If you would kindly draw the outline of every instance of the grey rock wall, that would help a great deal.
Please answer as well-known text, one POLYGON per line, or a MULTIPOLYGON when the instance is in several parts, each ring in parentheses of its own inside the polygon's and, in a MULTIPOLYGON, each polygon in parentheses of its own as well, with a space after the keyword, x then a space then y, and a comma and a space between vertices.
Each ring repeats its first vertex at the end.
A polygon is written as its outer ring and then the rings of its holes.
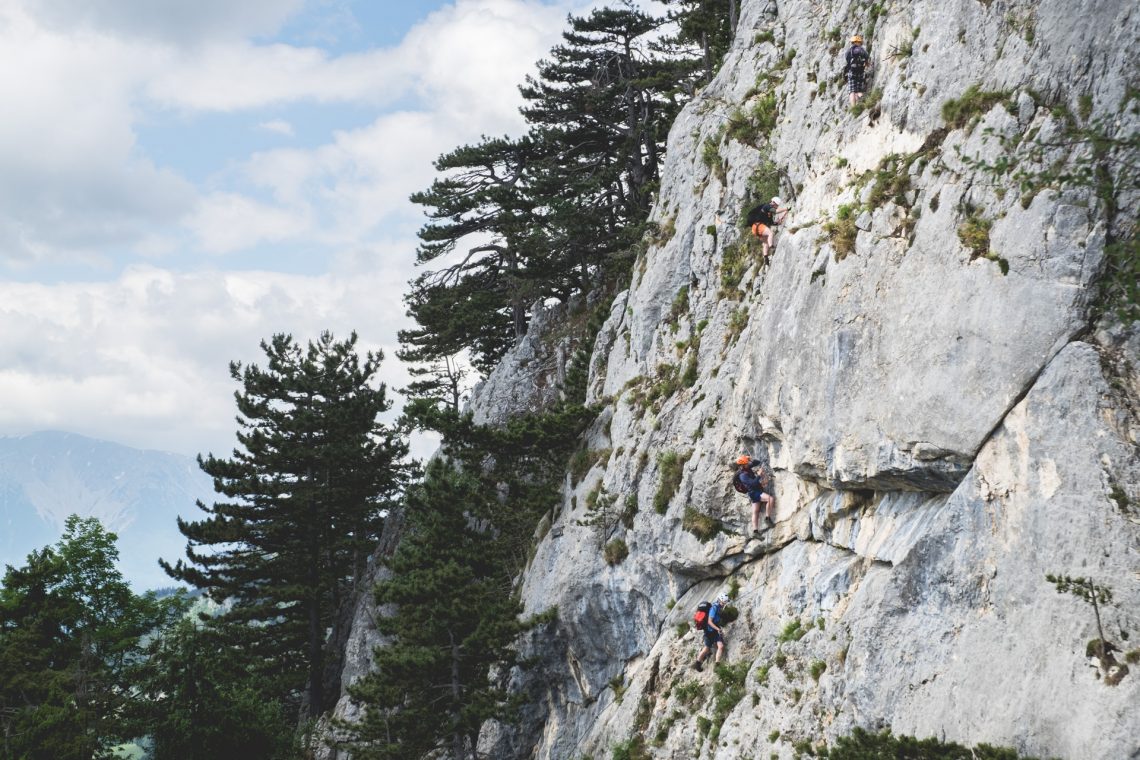
MULTIPOLYGON (((610 455, 567 492, 521 583, 528 613, 558 607, 559 619, 522 642, 535 666, 505 676, 529 701, 521 722, 486 725, 479 746, 488 756, 507 758, 608 758, 614 745, 641 736, 652 757, 794 757, 797 743, 831 740, 860 726, 1067 758, 1140 758, 1140 666, 1111 686, 1084 650, 1096 633, 1091 608, 1047 583, 1046 573, 1082 574, 1114 588, 1105 637, 1132 651, 1140 640, 1140 468, 1137 448, 1140 334, 1090 319, 1107 236, 1117 229, 1090 192, 1070 183, 1023 200, 1014 169, 996 177, 973 168, 967 158, 1000 159, 999 137, 1051 140, 1061 136, 1067 111, 1135 133, 1133 48, 1140 26, 1135 4, 956 0, 883 3, 871 40, 880 105, 857 117, 848 112, 838 73, 843 46, 832 41, 868 24, 867 7, 854 2, 744 1, 735 44, 718 76, 685 110, 672 129, 655 220, 676 233, 637 262, 631 288, 617 298, 594 349, 589 397, 606 408, 585 445, 610 455), (727 712, 714 740, 699 733, 700 718, 716 719, 717 675, 688 669, 699 645, 685 624, 698 600, 735 587, 741 618, 730 626, 729 662, 746 670, 745 697, 727 712), (794 206, 767 267, 747 248, 738 279, 724 276, 743 241, 737 221, 749 204, 749 181, 768 160, 781 170, 780 194, 794 206), (768 459, 776 475, 777 525, 762 541, 746 539, 747 505, 729 486, 730 461, 743 451, 768 459), (632 527, 604 537, 581 524, 587 494, 598 489, 639 507, 632 527), (779 113, 774 130, 742 140, 725 137, 724 126, 774 91, 779 113), (1004 94, 959 127, 943 123, 941 105, 972 87, 1004 94), (957 233, 971 216, 990 221, 990 258, 972 255, 957 233), (841 256, 828 228, 846 204, 858 230, 851 253, 841 256), (624 539, 631 553, 620 565, 606 565, 600 548, 610 537, 624 539), (682 463, 680 486, 655 508, 670 457, 682 463), (720 531, 703 541, 688 529, 697 517, 718 521, 720 531), (872 202, 876 171, 883 169, 898 189, 872 202)), ((1135 219, 1136 195, 1125 192, 1120 206, 1135 219)))

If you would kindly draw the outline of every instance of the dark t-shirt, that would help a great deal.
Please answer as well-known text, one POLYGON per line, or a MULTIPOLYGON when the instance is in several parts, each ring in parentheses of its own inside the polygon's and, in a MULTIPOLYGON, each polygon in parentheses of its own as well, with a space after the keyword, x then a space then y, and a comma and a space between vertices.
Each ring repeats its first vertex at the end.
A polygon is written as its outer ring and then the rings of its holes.
POLYGON ((750 499, 757 501, 762 494, 770 492, 771 480, 763 476, 763 472, 756 474, 749 469, 745 469, 741 471, 740 478, 741 483, 748 489, 750 499))
POLYGON ((865 48, 860 45, 853 45, 847 50, 846 57, 846 71, 858 73, 862 72, 868 59, 868 54, 865 48))
POLYGON ((750 226, 761 223, 767 226, 771 226, 775 225, 774 215, 776 210, 771 203, 764 203, 753 208, 749 213, 746 219, 747 225, 750 226))

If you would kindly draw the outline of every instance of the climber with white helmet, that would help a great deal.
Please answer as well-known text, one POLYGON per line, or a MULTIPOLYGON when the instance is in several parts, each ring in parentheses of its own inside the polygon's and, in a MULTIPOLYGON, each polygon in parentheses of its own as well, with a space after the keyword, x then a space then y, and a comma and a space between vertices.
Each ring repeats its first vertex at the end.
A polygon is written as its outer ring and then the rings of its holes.
POLYGON ((725 593, 721 593, 716 599, 709 609, 703 630, 704 644, 693 666, 697 671, 701 671, 703 667, 703 662, 715 648, 716 652, 713 665, 721 663, 724 651, 724 632, 722 627, 725 608, 729 605, 730 597, 725 593))
POLYGON ((752 505, 751 528, 753 538, 760 538, 763 532, 774 525, 773 517, 775 501, 771 478, 761 461, 742 454, 736 461, 737 468, 732 481, 736 491, 747 494, 752 505), (762 530, 759 522, 760 514, 763 508, 766 519, 762 530), (759 473, 753 471, 759 467, 759 473))
POLYGON ((753 208, 746 217, 746 223, 751 230, 752 234, 761 239, 763 246, 762 253, 764 257, 768 257, 775 247, 774 236, 774 227, 782 223, 788 213, 788 209, 784 207, 784 201, 777 196, 773 196, 768 203, 763 203, 753 208))
POLYGON ((863 44, 863 37, 859 34, 855 34, 850 38, 851 45, 846 52, 844 73, 848 86, 850 103, 852 107, 862 98, 865 92, 865 78, 866 70, 871 68, 872 64, 869 60, 869 55, 863 44))

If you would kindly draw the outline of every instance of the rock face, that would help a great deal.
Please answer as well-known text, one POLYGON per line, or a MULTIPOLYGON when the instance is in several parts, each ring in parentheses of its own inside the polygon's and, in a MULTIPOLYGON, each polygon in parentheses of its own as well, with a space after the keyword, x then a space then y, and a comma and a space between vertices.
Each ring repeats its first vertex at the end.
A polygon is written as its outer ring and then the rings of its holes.
MULTIPOLYGON (((1090 317, 1113 220, 1080 182, 1023 194, 1015 163, 998 173, 977 167, 1061 138, 1075 122, 1135 134, 1137 68, 1130 55, 1140 22, 1134 3, 1082 3, 1077 24, 1072 3, 911 2, 883 4, 873 20, 862 4, 795 0, 743 2, 734 45, 718 77, 687 107, 672 129, 655 220, 673 235, 644 254, 595 345, 589 394, 605 410, 583 446, 611 452, 566 494, 521 583, 528 614, 558 607, 558 621, 531 633, 521 648, 537 664, 508 676, 529 703, 518 725, 487 724, 479 748, 495 758, 604 758, 621 742, 641 741, 652 758, 789 758, 859 727, 1014 747, 1027 754, 1066 758, 1140 758, 1140 667, 1105 669, 1085 649, 1099 635, 1092 606, 1048 583, 1046 574, 1081 575, 1112 589, 1114 599, 1100 610, 1105 638, 1136 658, 1140 631, 1139 336, 1090 317), (730 462, 743 451, 767 460, 776 474, 777 524, 761 541, 744 539, 749 507, 729 486, 730 462), (687 624, 696 602, 733 589, 741 617, 729 625, 728 672, 689 670, 700 643, 687 624), (878 103, 855 117, 839 79, 845 35, 868 26, 878 103), (767 266, 737 224, 764 181, 793 205, 767 266), (631 527, 603 536, 581 525, 587 494, 598 489, 639 509, 631 527), (628 558, 609 566, 601 547, 614 538, 627 543, 628 558), (943 103, 962 98, 959 112, 944 120, 943 103)), ((1120 207, 1135 218, 1137 196, 1123 193, 1120 207)), ((507 371, 494 385, 513 387, 507 371)))

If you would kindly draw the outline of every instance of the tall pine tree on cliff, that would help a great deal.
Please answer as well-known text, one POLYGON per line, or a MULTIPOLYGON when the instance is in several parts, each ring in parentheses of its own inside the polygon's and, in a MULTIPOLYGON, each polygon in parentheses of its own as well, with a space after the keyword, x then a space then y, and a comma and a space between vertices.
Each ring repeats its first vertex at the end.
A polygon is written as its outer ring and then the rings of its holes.
POLYGON ((585 17, 572 17, 564 39, 520 89, 526 102, 522 112, 531 129, 522 139, 489 138, 443 155, 435 163, 442 176, 411 200, 424 206, 429 220, 419 233, 418 263, 429 268, 415 279, 405 302, 418 327, 400 333, 403 354, 434 368, 420 373, 434 390, 448 388, 447 361, 467 350, 477 370, 487 373, 526 330, 527 307, 537 299, 567 299, 621 279, 631 265, 629 250, 642 236, 655 191, 668 128, 691 91, 700 62, 687 50, 662 38, 662 26, 669 22, 623 6, 597 10, 585 17))
POLYGON ((311 717, 327 706, 323 686, 326 634, 343 597, 360 580, 368 556, 380 534, 383 515, 406 481, 406 443, 376 418, 390 407, 385 386, 375 381, 382 357, 380 353, 357 354, 355 334, 340 343, 327 332, 303 348, 287 335, 277 335, 262 344, 267 366, 231 364, 230 373, 243 387, 237 393, 239 447, 229 459, 199 456, 199 462, 225 500, 198 505, 208 516, 200 521, 177 523, 188 540, 187 561, 162 565, 171 576, 206 590, 213 599, 231 605, 214 623, 226 642, 245 650, 268 695, 294 705, 303 700, 311 717))
POLYGON ((512 662, 510 646, 520 627, 516 620, 521 608, 514 592, 503 545, 494 532, 494 497, 474 479, 440 459, 430 464, 424 482, 408 491, 405 532, 393 557, 386 564, 390 574, 376 586, 376 601, 394 611, 377 617, 377 627, 391 641, 375 649, 372 672, 350 688, 354 698, 367 706, 362 722, 349 726, 354 736, 353 757, 377 760, 411 760, 442 751, 455 760, 474 758, 475 739, 484 720, 502 716, 507 708, 507 693, 490 681, 490 665, 512 662))

